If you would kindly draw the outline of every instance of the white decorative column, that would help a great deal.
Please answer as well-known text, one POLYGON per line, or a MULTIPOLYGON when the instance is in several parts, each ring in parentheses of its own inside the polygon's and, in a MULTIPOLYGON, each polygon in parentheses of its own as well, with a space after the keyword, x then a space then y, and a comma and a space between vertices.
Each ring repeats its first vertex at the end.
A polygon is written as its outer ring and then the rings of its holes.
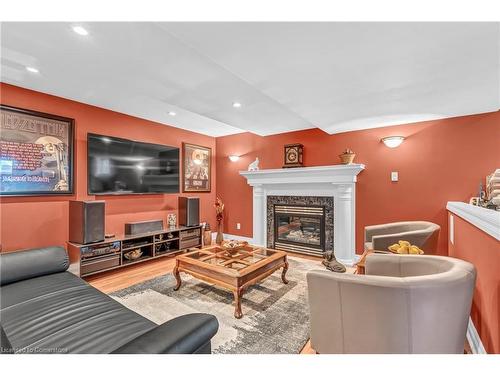
POLYGON ((267 246, 267 196, 321 196, 334 198, 334 250, 338 260, 347 265, 353 265, 357 260, 355 253, 355 187, 357 176, 366 167, 361 164, 351 164, 349 165, 338 165, 315 167, 273 169, 254 171, 241 171, 240 175, 246 178, 249 185, 253 187, 253 234, 252 243, 259 246, 267 246))
POLYGON ((355 249, 355 223, 354 218, 355 212, 354 189, 354 184, 338 184, 337 189, 338 194, 335 196, 334 207, 334 237, 335 255, 338 261, 345 264, 353 263, 353 256, 352 249, 355 249))
POLYGON ((266 197, 263 188, 261 184, 254 184, 253 187, 253 243, 258 246, 266 246, 266 215, 267 211, 266 202, 266 197))

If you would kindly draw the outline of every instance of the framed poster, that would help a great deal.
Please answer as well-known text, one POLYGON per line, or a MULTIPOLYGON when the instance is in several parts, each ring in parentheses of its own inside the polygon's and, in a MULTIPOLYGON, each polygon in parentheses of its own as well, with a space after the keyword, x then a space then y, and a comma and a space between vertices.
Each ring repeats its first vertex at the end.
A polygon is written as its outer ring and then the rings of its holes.
POLYGON ((0 105, 0 195, 62 195, 73 194, 73 154, 74 132, 74 119, 12 107, 0 105))
POLYGON ((211 148, 191 144, 183 143, 183 192, 211 192, 211 148))

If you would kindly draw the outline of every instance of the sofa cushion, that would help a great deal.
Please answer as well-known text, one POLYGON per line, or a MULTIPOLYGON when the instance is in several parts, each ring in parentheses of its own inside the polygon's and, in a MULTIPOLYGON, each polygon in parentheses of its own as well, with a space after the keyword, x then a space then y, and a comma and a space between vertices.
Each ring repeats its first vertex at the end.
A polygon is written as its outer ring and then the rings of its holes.
POLYGON ((1 254, 0 269, 0 285, 6 285, 18 281, 53 273, 66 271, 69 266, 69 258, 64 248, 60 247, 47 247, 42 248, 6 253, 1 254))
POLYGON ((1 291, 1 324, 15 352, 74 353, 109 353, 138 336, 156 327, 154 323, 131 311, 69 272, 61 272, 29 279, 2 286, 1 291))

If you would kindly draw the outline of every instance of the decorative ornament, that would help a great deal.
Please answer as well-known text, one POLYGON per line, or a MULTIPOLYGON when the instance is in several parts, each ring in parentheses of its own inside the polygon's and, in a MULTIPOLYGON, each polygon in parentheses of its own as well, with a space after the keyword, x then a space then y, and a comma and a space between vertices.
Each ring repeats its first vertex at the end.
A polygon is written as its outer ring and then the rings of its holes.
POLYGON ((334 251, 329 250, 324 252, 324 259, 322 263, 328 270, 339 273, 343 273, 346 272, 346 267, 335 259, 334 251))
POLYGON ((259 158, 257 157, 254 162, 251 163, 248 167, 248 171, 258 171, 259 169, 259 158))
POLYGON ((351 149, 347 148, 343 153, 339 155, 340 161, 341 159, 341 164, 352 164, 353 161, 356 155, 351 149))
POLYGON ((214 205, 216 211, 217 229, 216 243, 219 245, 223 242, 223 224, 224 204, 219 196, 216 198, 216 202, 214 205))
POLYGON ((171 228, 176 227, 176 214, 174 213, 172 213, 167 215, 167 225, 171 228))

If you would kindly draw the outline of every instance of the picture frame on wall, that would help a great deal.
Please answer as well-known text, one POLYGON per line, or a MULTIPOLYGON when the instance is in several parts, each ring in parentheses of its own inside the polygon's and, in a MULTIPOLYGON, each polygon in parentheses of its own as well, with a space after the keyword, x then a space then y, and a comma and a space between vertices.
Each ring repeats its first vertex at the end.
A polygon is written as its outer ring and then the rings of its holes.
POLYGON ((211 192, 211 162, 212 152, 211 148, 203 146, 186 143, 183 143, 182 153, 183 157, 183 178, 182 182, 183 186, 183 192, 211 192))
POLYGON ((74 119, 0 104, 0 196, 57 195, 73 195, 73 160, 74 138, 74 119))

